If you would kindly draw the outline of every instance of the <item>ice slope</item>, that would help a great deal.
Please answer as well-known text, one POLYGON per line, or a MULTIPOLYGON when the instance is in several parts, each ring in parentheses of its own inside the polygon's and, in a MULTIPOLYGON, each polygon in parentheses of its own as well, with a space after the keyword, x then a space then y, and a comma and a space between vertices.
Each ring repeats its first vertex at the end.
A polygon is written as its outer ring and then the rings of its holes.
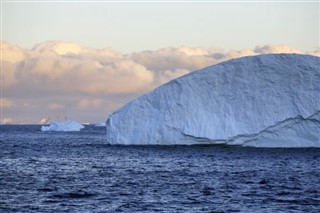
POLYGON ((80 130, 85 127, 81 124, 75 121, 67 121, 63 122, 55 122, 51 124, 48 126, 43 126, 41 127, 41 131, 80 131, 80 130))
POLYGON ((210 143, 222 143, 263 147, 320 147, 319 122, 320 98, 320 57, 294 54, 270 54, 266 55, 252 56, 235 59, 202 69, 174 80, 141 97, 137 98, 109 116, 106 127, 108 144, 187 144, 210 143), (312 120, 309 116, 315 116, 312 120))

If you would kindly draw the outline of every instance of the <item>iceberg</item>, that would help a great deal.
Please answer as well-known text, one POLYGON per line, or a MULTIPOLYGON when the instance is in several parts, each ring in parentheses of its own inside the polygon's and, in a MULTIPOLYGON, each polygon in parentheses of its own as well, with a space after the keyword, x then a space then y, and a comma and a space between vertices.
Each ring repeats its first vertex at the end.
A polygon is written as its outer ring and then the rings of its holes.
POLYGON ((259 147, 320 147, 320 57, 296 54, 266 54, 268 55, 250 56, 231 60, 196 71, 171 81, 140 97, 130 102, 109 116, 106 123, 106 141, 111 144, 136 145, 172 145, 211 144, 226 144, 259 147))
POLYGON ((106 123, 104 122, 99 122, 101 123, 96 123, 95 126, 98 127, 105 127, 106 125, 106 123))
POLYGON ((85 127, 81 124, 75 121, 66 121, 64 122, 56 122, 52 123, 48 126, 43 126, 41 127, 41 131, 79 131, 85 127))

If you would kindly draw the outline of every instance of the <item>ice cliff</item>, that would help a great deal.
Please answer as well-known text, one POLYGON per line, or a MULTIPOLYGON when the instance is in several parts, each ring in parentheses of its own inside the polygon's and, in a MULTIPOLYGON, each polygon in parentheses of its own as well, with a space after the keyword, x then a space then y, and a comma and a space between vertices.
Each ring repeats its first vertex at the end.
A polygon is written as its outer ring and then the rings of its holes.
POLYGON ((272 54, 267 55, 253 56, 230 60, 192 73, 179 78, 159 87, 153 91, 132 101, 109 116, 106 127, 106 136, 109 144, 168 144, 209 144, 220 143, 262 147, 320 147, 320 57, 294 54, 272 54))

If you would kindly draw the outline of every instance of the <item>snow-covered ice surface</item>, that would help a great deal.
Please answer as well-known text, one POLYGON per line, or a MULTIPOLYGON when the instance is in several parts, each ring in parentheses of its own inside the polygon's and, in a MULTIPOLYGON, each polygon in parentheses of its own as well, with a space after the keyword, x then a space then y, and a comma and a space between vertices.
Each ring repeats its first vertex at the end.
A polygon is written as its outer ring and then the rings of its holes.
POLYGON ((85 127, 81 124, 75 121, 67 121, 63 122, 55 122, 51 124, 48 126, 43 126, 41 127, 41 131, 80 131, 80 130, 85 127))
POLYGON ((294 54, 270 54, 268 55, 252 56, 235 59, 205 68, 174 80, 141 97, 134 100, 112 114, 107 120, 106 135, 108 143, 113 144, 208 144, 220 143, 262 147, 320 147, 320 57, 294 54))

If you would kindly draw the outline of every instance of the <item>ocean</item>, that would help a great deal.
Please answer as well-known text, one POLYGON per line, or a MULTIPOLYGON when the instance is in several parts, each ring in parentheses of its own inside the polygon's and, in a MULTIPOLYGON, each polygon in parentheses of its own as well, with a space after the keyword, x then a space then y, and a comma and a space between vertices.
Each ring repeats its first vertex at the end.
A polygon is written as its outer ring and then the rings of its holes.
POLYGON ((105 143, 105 127, 97 127, 89 125, 79 132, 40 132, 40 125, 1 125, 0 129, 1 133, 0 144, 0 212, 186 212, 312 212, 316 213, 320 212, 320 149, 309 148, 305 149, 270 149, 220 145, 182 146, 112 146, 105 143))

